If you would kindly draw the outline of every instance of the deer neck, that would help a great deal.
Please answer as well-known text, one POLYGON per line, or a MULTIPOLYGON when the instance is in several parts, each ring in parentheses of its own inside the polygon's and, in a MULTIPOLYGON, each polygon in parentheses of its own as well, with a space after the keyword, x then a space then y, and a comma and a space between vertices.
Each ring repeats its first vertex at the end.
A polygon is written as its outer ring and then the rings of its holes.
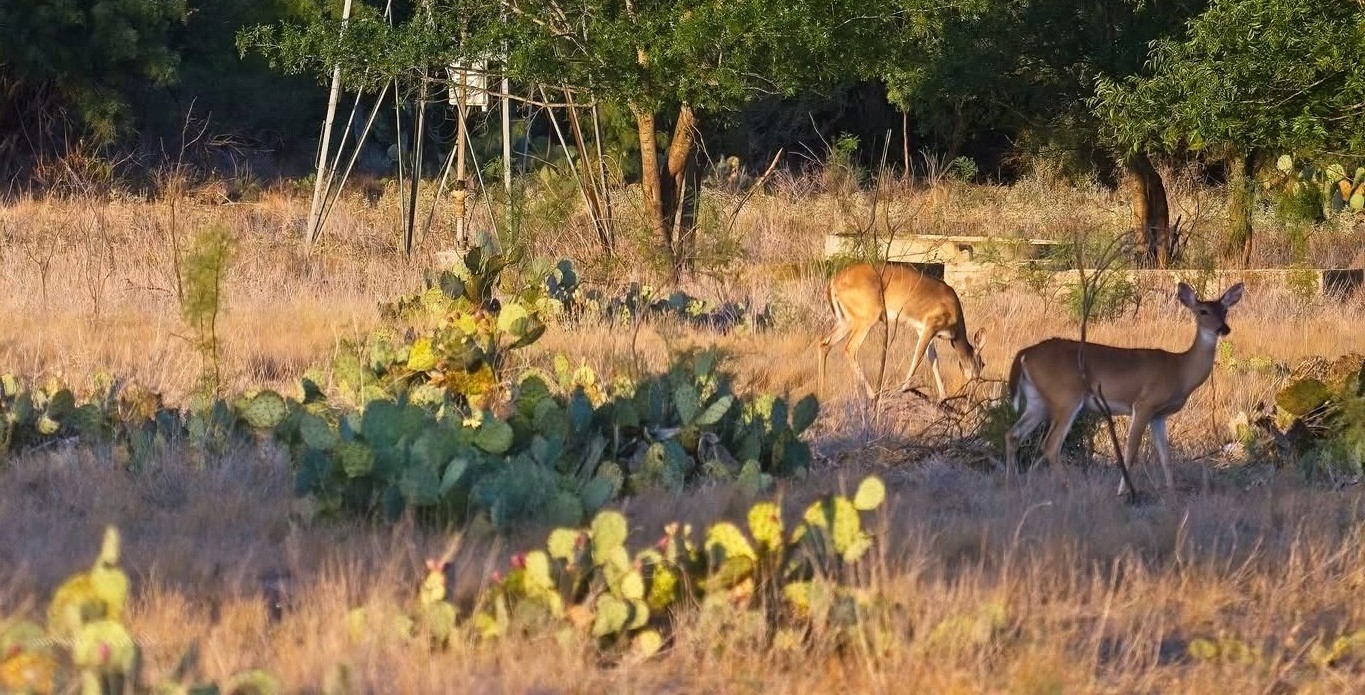
POLYGON ((1179 355, 1181 377, 1181 381, 1192 390, 1202 384, 1210 375, 1216 355, 1216 351, 1219 337, 1215 331, 1201 327, 1197 327, 1193 342, 1189 349, 1179 355))

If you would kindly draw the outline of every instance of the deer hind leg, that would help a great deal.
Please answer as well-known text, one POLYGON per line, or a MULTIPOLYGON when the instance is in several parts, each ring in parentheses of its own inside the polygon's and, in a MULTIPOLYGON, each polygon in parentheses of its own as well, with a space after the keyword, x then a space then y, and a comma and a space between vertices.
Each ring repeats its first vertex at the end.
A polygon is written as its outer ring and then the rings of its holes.
POLYGON ((1044 445, 1044 456, 1054 470, 1060 470, 1062 466, 1060 456, 1062 446, 1080 411, 1084 406, 1084 400, 1077 399, 1072 403, 1058 404, 1052 411, 1052 421, 1044 445))
POLYGON ((1046 407, 1036 393, 1028 396, 1027 405, 1017 421, 1006 433, 1006 475, 1018 474, 1017 450, 1020 442, 1032 434, 1043 422, 1047 414, 1046 407))
POLYGON ((852 335, 844 347, 844 353, 851 365, 854 372, 861 382, 868 397, 874 397, 875 391, 866 376, 857 358, 858 352, 874 324, 864 323, 851 330, 852 335))
MULTIPOLYGON (((1124 454, 1124 461, 1131 475, 1135 473, 1142 437, 1152 419, 1150 414, 1134 409, 1130 421, 1127 434, 1127 439, 1124 454)), ((1118 494, 1123 495, 1127 489, 1126 479, 1121 477, 1118 489, 1118 494)))
POLYGON ((840 320, 832 332, 821 341, 818 346, 818 362, 817 393, 823 398, 828 355, 833 346, 849 337, 851 330, 845 321, 840 320))

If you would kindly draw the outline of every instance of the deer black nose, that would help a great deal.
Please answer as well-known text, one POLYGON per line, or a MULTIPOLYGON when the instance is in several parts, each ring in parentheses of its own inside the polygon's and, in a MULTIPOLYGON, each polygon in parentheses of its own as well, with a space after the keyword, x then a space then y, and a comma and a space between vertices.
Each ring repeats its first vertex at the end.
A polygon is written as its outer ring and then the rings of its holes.
POLYGON ((1218 331, 1219 336, 1226 336, 1231 333, 1231 328, 1225 324, 1219 328, 1218 331))

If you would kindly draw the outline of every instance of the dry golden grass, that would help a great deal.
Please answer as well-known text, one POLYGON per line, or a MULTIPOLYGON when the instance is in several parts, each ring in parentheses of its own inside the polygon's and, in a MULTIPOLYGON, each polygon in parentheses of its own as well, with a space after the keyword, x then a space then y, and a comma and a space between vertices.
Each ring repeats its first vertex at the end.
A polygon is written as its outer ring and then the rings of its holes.
MULTIPOLYGON (((189 643, 199 642, 206 678, 257 665, 278 674, 291 692, 312 690, 345 663, 359 692, 946 692, 1350 692, 1365 685, 1360 671, 1316 667, 1306 658, 1311 645, 1365 627, 1364 514, 1358 488, 1309 487, 1292 472, 1223 460, 1228 420, 1274 393, 1286 366, 1313 356, 1335 357, 1365 344, 1365 305, 1301 299, 1281 288, 1252 289, 1228 318, 1234 332, 1212 378, 1171 422, 1178 488, 1139 508, 1118 503, 1109 466, 1073 473, 1068 487, 1044 470, 1016 482, 965 464, 937 438, 942 418, 916 397, 889 394, 877 413, 864 404, 840 352, 831 355, 831 387, 813 435, 818 461, 808 479, 780 484, 787 511, 872 471, 884 477, 891 491, 871 572, 878 590, 899 608, 878 618, 898 639, 889 653, 835 653, 819 643, 801 655, 775 652, 685 615, 668 655, 635 667, 601 668, 587 652, 548 640, 457 646, 434 656, 395 642, 350 643, 343 622, 348 607, 388 605, 412 595, 424 558, 445 550, 451 538, 430 529, 346 524, 304 525, 293 516, 289 464, 271 451, 239 450, 205 470, 173 452, 135 476, 86 451, 52 450, 15 457, 0 473, 0 615, 40 614, 58 581, 93 558, 102 524, 119 524, 136 593, 130 624, 143 643, 152 680, 169 673, 189 643), (935 624, 991 604, 1005 607, 1008 629, 990 641, 944 644, 929 637, 935 624), (1260 652, 1250 665, 1195 662, 1183 656, 1190 638, 1234 636, 1260 652), (283 575, 292 607, 278 624, 267 620, 262 585, 283 575)), ((377 303, 418 286, 436 243, 410 262, 393 251, 392 211, 349 200, 338 209, 322 252, 307 257, 297 244, 308 201, 273 191, 258 203, 224 206, 155 202, 23 202, 0 210, 0 370, 35 375, 57 370, 78 385, 100 369, 135 378, 180 403, 194 386, 200 366, 177 311, 173 245, 207 223, 225 224, 239 245, 227 278, 221 332, 227 389, 264 385, 291 390, 310 365, 326 365, 339 339, 359 337, 378 322, 377 303)), ((742 387, 803 394, 815 388, 815 343, 830 326, 816 263, 827 230, 863 224, 865 204, 789 191, 751 201, 738 220, 729 272, 714 258, 688 288, 711 297, 775 304, 781 320, 776 330, 715 335, 660 321, 633 330, 603 326, 555 327, 525 360, 542 363, 557 351, 605 372, 666 364, 670 352, 695 344, 717 344, 742 387)), ((1027 182, 1009 190, 955 187, 946 195, 900 189, 891 195, 888 230, 1047 236, 1122 226, 1128 212, 1110 195, 1027 182)), ((986 384, 971 392, 978 398, 996 395, 1014 351, 1043 337, 1075 334, 1078 326, 1057 301, 1018 288, 963 297, 969 328, 985 327, 986 384)), ((1090 328, 1093 341, 1182 349, 1192 337, 1192 322, 1169 288, 1153 288, 1136 313, 1090 328)), ((668 519, 740 518, 750 502, 729 486, 711 484, 680 498, 661 494, 624 501, 637 544, 650 541, 668 519)), ((468 534, 456 559, 456 594, 467 599, 512 549, 542 542, 545 529, 524 528, 508 539, 468 534)), ((586 276, 658 282, 638 258, 611 265, 579 248, 586 276)), ((885 383, 898 384, 908 363, 909 339, 893 335, 885 383)), ((864 346, 864 366, 875 375, 882 332, 864 346)), ((942 365, 950 390, 962 381, 948 350, 942 365)), ((579 220, 562 221, 566 238, 587 238, 579 220)), ((1176 188, 1177 208, 1207 193, 1176 188)), ((1155 489, 1150 467, 1141 467, 1138 486, 1155 489)), ((545 254, 567 247, 563 240, 536 247, 545 254)))

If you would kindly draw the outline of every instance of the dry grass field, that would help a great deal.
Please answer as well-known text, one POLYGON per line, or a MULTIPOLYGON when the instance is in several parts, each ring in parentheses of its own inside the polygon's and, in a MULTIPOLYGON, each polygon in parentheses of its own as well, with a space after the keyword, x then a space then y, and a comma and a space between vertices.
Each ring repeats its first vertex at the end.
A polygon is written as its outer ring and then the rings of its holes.
MULTIPOLYGON (((1103 447, 1098 466, 1070 471, 1067 483, 1042 468, 1013 481, 990 467, 991 451, 963 444, 960 422, 895 388, 908 366, 910 339, 892 335, 884 399, 875 410, 862 398, 839 351, 831 355, 831 387, 811 436, 817 459, 807 479, 777 483, 787 511, 875 472, 889 485, 871 569, 874 588, 898 607, 877 617, 898 640, 894 650, 769 650, 728 629, 684 615, 668 652, 639 665, 604 668, 586 651, 547 640, 509 640, 492 647, 463 643, 434 656, 396 641, 350 642, 343 622, 347 608, 401 600, 413 593, 425 558, 449 547, 452 535, 410 525, 301 524, 294 514, 290 463, 269 451, 243 450, 204 470, 172 454, 135 476, 81 450, 51 449, 0 461, 0 616, 41 617, 56 583, 94 557, 103 524, 120 525, 134 594, 129 623, 142 644, 151 680, 169 673, 189 644, 198 642, 205 678, 259 665, 277 675, 290 692, 314 692, 344 664, 356 692, 616 693, 984 692, 997 693, 1340 693, 1365 691, 1365 666, 1315 664, 1313 647, 1365 628, 1365 512, 1360 487, 1308 484, 1296 473, 1227 453, 1231 418, 1272 397, 1292 367, 1311 357, 1335 358, 1365 346, 1365 300, 1307 297, 1291 288, 1254 284, 1227 319, 1232 328, 1212 376, 1170 423, 1177 488, 1160 491, 1154 458, 1136 471, 1138 485, 1155 496, 1134 507, 1114 497, 1117 476, 1103 447), (946 618, 979 615, 989 607, 1004 619, 979 639, 933 640, 932 628, 946 618), (1196 638, 1236 640, 1247 658, 1193 660, 1185 647, 1196 638), (291 606, 279 622, 268 621, 262 587, 282 580, 291 606)), ((338 207, 321 248, 306 255, 299 242, 308 197, 272 190, 251 202, 217 206, 193 201, 19 201, 0 209, 0 371, 35 376, 56 372, 78 386, 102 370, 133 378, 183 403, 201 368, 178 312, 176 252, 199 227, 223 224, 237 243, 225 281, 219 331, 226 388, 269 386, 294 394, 306 369, 327 365, 341 340, 359 338, 379 322, 378 303, 418 288, 451 226, 441 218, 421 252, 408 261, 396 252, 392 196, 370 209, 357 194, 338 207)), ((722 348, 741 388, 802 395, 816 388, 815 344, 831 327, 819 261, 826 232, 867 224, 868 197, 809 192, 794 184, 749 201, 686 286, 694 294, 774 307, 773 328, 716 335, 661 320, 633 332, 601 325, 554 326, 525 359, 543 365, 558 351, 607 375, 636 363, 660 368, 675 349, 708 343, 722 348)), ((1117 231, 1129 215, 1122 196, 1031 179, 1010 188, 967 187, 885 192, 875 221, 882 233, 930 232, 1061 238, 1117 231)), ((1075 337, 1079 325, 1063 301, 1005 275, 999 289, 962 296, 968 326, 985 328, 985 380, 966 389, 957 406, 998 396, 1015 350, 1052 335, 1075 337)), ((591 284, 658 283, 633 236, 614 263, 595 256, 582 220, 571 216, 525 233, 540 256, 574 258, 591 284)), ((1133 312, 1089 327, 1092 341, 1183 350, 1194 324, 1169 287, 1151 287, 1133 312)), ((635 542, 649 542, 666 521, 738 518, 750 504, 736 489, 715 483, 678 497, 659 494, 624 501, 635 542)), ((512 550, 543 542, 546 528, 522 528, 510 537, 466 532, 455 561, 456 594, 468 598, 512 550)), ((1340 225, 1316 230, 1305 240, 1312 263, 1339 267, 1352 261, 1365 230, 1340 225)), ((1173 210, 1195 219, 1196 234, 1217 235, 1221 209, 1216 193, 1173 184, 1173 210)), ((1286 229, 1266 217, 1258 262, 1286 264, 1286 229)), ((943 372, 951 392, 964 382, 950 350, 943 349, 943 372)), ((883 332, 875 330, 861 357, 875 375, 883 332)), ((931 394, 927 368, 915 378, 931 394)))

